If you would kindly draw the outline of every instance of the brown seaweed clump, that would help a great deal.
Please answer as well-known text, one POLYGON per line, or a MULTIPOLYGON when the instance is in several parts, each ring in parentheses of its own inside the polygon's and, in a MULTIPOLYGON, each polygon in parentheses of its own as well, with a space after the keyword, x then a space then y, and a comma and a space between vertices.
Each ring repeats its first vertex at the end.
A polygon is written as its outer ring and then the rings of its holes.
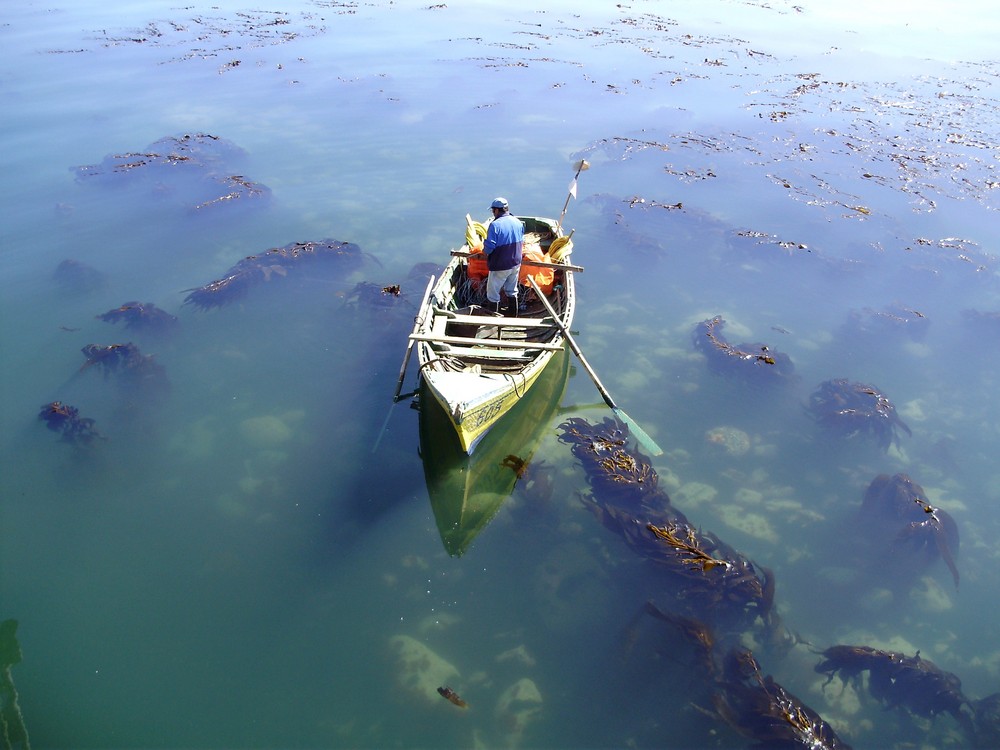
POLYGON ((177 317, 164 311, 152 303, 141 303, 137 301, 131 301, 95 317, 105 322, 116 323, 122 321, 126 329, 144 329, 154 331, 165 331, 176 326, 178 321, 177 317))
POLYGON ((585 469, 592 491, 583 501, 607 529, 621 535, 629 548, 648 562, 662 579, 682 615, 709 622, 718 627, 739 629, 750 625, 759 618, 770 632, 779 625, 773 610, 774 576, 713 535, 693 526, 658 485, 658 476, 646 457, 630 448, 628 426, 610 418, 594 425, 581 418, 573 418, 560 425, 562 442, 571 444, 573 453, 585 469))
POLYGON ((359 246, 353 243, 327 239, 316 241, 296 242, 255 255, 248 256, 229 269, 223 277, 200 287, 191 290, 183 302, 204 310, 223 306, 244 296, 251 287, 270 281, 274 276, 285 277, 290 272, 309 265, 328 263, 336 265, 337 269, 345 273, 360 268, 364 256, 359 246))
POLYGON ((813 750, 850 750, 850 746, 841 740, 833 728, 814 710, 776 681, 769 675, 765 676, 752 653, 744 648, 734 648, 725 656, 722 678, 717 681, 717 689, 711 697, 716 714, 732 728, 755 743, 754 748, 809 748, 813 750))
POLYGON ((157 196, 177 192, 190 209, 199 210, 225 204, 264 204, 271 197, 271 190, 267 186, 252 181, 237 172, 233 163, 245 157, 245 151, 231 142, 216 135, 198 133, 163 137, 141 151, 109 154, 98 164, 74 167, 78 181, 105 183, 111 185, 126 183, 144 184, 157 196))
POLYGON ((865 646, 836 645, 825 650, 822 655, 825 659, 814 668, 816 672, 828 675, 827 685, 838 673, 845 683, 851 680, 860 688, 860 673, 868 671, 868 689, 872 696, 887 708, 901 707, 918 716, 933 717, 942 712, 948 713, 964 724, 970 717, 962 707, 973 708, 973 703, 962 692, 960 679, 952 673, 940 669, 933 662, 921 658, 919 651, 913 658, 898 652, 887 651, 865 646))
POLYGON ((165 368, 156 361, 153 355, 143 355, 135 344, 130 342, 123 344, 115 344, 105 345, 89 344, 80 349, 86 360, 80 369, 80 373, 95 367, 103 372, 105 380, 114 374, 120 385, 147 396, 157 393, 165 393, 170 389, 165 368))
POLYGON ((883 474, 876 477, 866 490, 856 525, 859 537, 863 540, 874 559, 871 564, 880 574, 909 583, 924 572, 930 565, 940 559, 949 568, 956 590, 959 585, 959 572, 955 562, 959 549, 959 533, 957 524, 948 512, 931 505, 922 487, 905 474, 888 475, 883 474))
POLYGON ((819 425, 848 439, 861 435, 874 440, 882 451, 887 451, 893 443, 899 444, 897 428, 911 436, 911 430, 899 417, 892 402, 875 386, 841 378, 824 381, 810 397, 807 410, 819 425))
POLYGON ((851 311, 841 330, 842 335, 851 339, 862 338, 869 338, 881 344, 896 339, 907 338, 913 341, 924 341, 931 322, 923 313, 899 304, 894 304, 880 310, 866 308, 851 311))
POLYGON ((97 439, 106 439, 95 427, 95 419, 81 417, 77 408, 59 401, 54 401, 42 406, 39 415, 39 419, 45 422, 49 429, 61 434, 61 439, 65 442, 80 444, 85 444, 97 439))
POLYGON ((726 322, 720 315, 711 319, 703 321, 696 326, 693 336, 694 347, 705 355, 710 369, 719 374, 742 378, 751 383, 763 385, 787 382, 794 376, 794 366, 788 354, 773 351, 767 344, 753 343, 730 344, 720 333, 726 322))
POLYGON ((381 285, 373 282, 361 281, 349 292, 345 295, 344 302, 346 307, 357 313, 364 312, 375 315, 412 315, 415 305, 403 289, 403 285, 398 283, 386 285, 381 285))
POLYGON ((164 137, 147 146, 144 150, 137 152, 126 152, 106 155, 99 164, 79 166, 74 168, 79 181, 119 179, 121 175, 153 177, 161 179, 177 175, 178 170, 203 172, 216 170, 232 161, 245 156, 245 151, 231 142, 218 136, 202 133, 164 137))

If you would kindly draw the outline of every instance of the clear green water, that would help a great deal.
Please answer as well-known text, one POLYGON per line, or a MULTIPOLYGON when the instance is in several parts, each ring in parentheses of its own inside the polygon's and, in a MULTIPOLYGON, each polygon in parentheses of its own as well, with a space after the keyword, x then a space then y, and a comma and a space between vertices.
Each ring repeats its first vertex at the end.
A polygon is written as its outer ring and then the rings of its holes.
MULTIPOLYGON (((418 446, 417 413, 397 404, 373 453, 389 407, 412 313, 374 316, 345 304, 357 282, 399 283, 414 304, 424 283, 406 279, 413 264, 442 261, 497 193, 509 198, 515 213, 559 215, 577 157, 592 162, 566 218, 577 245, 580 343, 617 402, 667 449, 654 466, 684 514, 777 574, 776 601, 786 625, 819 650, 841 642, 919 651, 959 677, 968 696, 982 699, 1000 686, 997 430, 996 333, 973 332, 961 311, 997 312, 998 104, 997 11, 963 3, 948 10, 887 3, 860 13, 792 3, 462 4, 301 2, 274 9, 231 2, 179 7, 166 3, 35 5, 0 10, 3 242, 0 251, 0 618, 17 618, 24 661, 11 670, 34 747, 496 747, 742 746, 742 739, 690 706, 699 690, 676 644, 650 626, 629 650, 625 627, 658 583, 577 501, 587 481, 552 428, 534 455, 555 486, 546 504, 518 489, 463 558, 446 555, 431 513, 418 446), (906 594, 871 587, 848 553, 864 488, 878 473, 908 472, 960 525, 960 592, 939 562, 906 594), (186 132, 219 135, 247 152, 233 170, 272 189, 270 204, 191 212, 185 187, 168 179, 99 184, 76 180, 73 169, 186 132), (243 257, 291 242, 331 238, 358 243, 368 260, 351 273, 301 273, 259 285, 237 304, 206 312, 182 305, 186 291, 215 279, 243 257), (828 440, 801 409, 819 382, 842 377, 873 383, 889 396, 914 433, 886 455, 867 443, 828 440), (783 392, 748 395, 739 380, 712 375, 690 341, 696 323, 721 313, 732 341, 760 341, 791 356, 799 379, 783 392), (131 341, 165 367, 169 393, 136 397, 82 362, 81 346, 131 341), (465 712, 403 684, 399 645, 417 641, 456 669, 448 679, 471 705, 465 712), (842 330, 853 312, 897 304, 920 311, 930 323, 925 339, 890 332, 868 339, 842 330), (36 419, 40 406, 56 399, 75 405, 110 439, 87 452, 62 443, 36 419), (159 339, 94 317, 129 300, 152 302, 181 319, 175 336, 159 339), (104 287, 72 293, 52 281, 53 270, 70 257, 104 273, 104 287), (505 690, 531 679, 542 700, 522 723, 503 706, 505 690), (705 437, 720 425, 744 430, 753 447, 733 457, 705 437)), ((949 716, 921 724, 821 685, 814 653, 804 645, 761 666, 831 721, 854 747, 962 743, 949 716)), ((562 399, 565 414, 597 420, 609 414, 579 368, 562 399)))

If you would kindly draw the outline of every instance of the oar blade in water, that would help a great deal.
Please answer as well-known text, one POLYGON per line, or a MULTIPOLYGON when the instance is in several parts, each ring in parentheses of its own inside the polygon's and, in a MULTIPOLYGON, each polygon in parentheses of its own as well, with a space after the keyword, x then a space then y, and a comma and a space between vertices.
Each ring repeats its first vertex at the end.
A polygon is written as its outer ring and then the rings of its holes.
POLYGON ((663 451, 653 439, 645 432, 641 426, 630 417, 620 408, 614 406, 613 410, 617 417, 628 426, 631 433, 635 436, 637 440, 651 455, 656 456, 662 455, 663 451))

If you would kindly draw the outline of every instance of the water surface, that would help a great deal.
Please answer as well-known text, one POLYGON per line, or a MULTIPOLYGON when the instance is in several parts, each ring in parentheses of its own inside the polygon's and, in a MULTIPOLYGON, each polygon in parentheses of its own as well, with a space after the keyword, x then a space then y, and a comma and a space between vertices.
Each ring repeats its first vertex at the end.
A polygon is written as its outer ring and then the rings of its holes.
MULTIPOLYGON (((389 403, 423 280, 409 271, 463 243, 465 213, 481 219, 495 194, 506 195, 515 213, 559 215, 577 158, 592 163, 566 216, 577 246, 580 344, 616 399, 667 451, 653 464, 678 508, 777 575, 776 602, 786 625, 816 649, 852 642, 920 654, 961 677, 965 693, 980 699, 1000 689, 997 475, 996 329, 972 327, 963 311, 997 312, 998 76, 995 9, 971 2, 945 7, 884 2, 872 10, 786 2, 477 4, 296 2, 274 9, 231 1, 183 7, 159 2, 6 8, 1 15, 3 102, 2 392, 0 617, 17 619, 24 661, 12 670, 34 747, 684 746, 742 746, 743 739, 690 705, 698 680, 678 667, 677 644, 651 630, 629 650, 625 628, 657 582, 578 502, 588 483, 552 425, 532 459, 555 486, 546 501, 518 489, 462 558, 445 553, 427 497, 415 411, 389 403), (871 586, 846 553, 864 490, 877 474, 908 473, 960 526, 960 591, 940 562, 903 593, 871 586), (195 207, 195 183, 170 173, 78 180, 76 168, 186 134, 215 135, 243 151, 219 168, 268 187, 271 199, 195 207), (863 436, 851 441, 822 433, 801 408, 820 383, 835 377, 875 384, 913 431, 885 454, 863 436), (183 304, 187 291, 219 278, 244 256, 324 237, 357 243, 360 263, 275 275, 232 304, 207 311, 183 304), (711 372, 691 341, 696 323, 722 314, 732 341, 760 341, 792 358, 797 380, 765 393, 711 372), (81 347, 131 341, 163 367, 169 389, 134 390, 84 363, 81 347), (448 678, 471 706, 464 712, 407 681, 399 649, 419 643, 455 668, 448 678), (61 442, 36 417, 54 399, 74 405, 108 438, 83 450, 61 442), (94 317, 129 301, 150 302, 179 318, 176 333, 160 337, 94 317), (861 334, 849 322, 896 304, 925 316, 924 336, 905 326, 861 334), (404 288, 395 310, 370 309, 351 295, 359 281, 404 288), (95 268, 102 283, 61 286, 52 273, 67 258, 95 268), (710 440, 716 427, 743 430, 753 447, 737 457, 710 440), (530 679, 542 701, 510 704, 504 692, 530 679)), ((855 748, 901 745, 921 735, 942 746, 963 741, 948 715, 922 724, 822 681, 812 649, 802 645, 762 666, 824 716, 855 748)), ((563 416, 607 417, 590 379, 577 367, 562 398, 563 416)))

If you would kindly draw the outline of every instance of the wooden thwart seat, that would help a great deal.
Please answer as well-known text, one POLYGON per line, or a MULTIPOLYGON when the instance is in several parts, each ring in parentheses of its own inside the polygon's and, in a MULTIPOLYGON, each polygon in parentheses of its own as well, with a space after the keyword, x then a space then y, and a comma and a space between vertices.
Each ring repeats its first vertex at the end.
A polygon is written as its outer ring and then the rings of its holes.
POLYGON ((526 351, 492 348, 484 346, 470 347, 464 347, 447 344, 432 344, 437 353, 463 360, 488 359, 495 360, 504 360, 514 362, 526 362, 532 360, 532 355, 526 351))
MULTIPOLYGON (((533 267, 548 268, 581 272, 585 270, 583 267, 566 263, 555 263, 543 261, 537 261, 526 258, 523 258, 521 265, 533 267)), ((464 251, 452 250, 451 253, 452 256, 469 258, 475 254, 464 251)))
POLYGON ((497 316, 497 317, 478 315, 465 315, 443 310, 435 310, 435 329, 439 315, 449 322, 461 324, 509 327, 540 328, 557 328, 551 317, 539 318, 514 318, 497 316))
POLYGON ((419 334, 414 333, 409 336, 410 340, 444 344, 451 344, 461 346, 486 346, 499 349, 539 350, 558 351, 563 348, 562 344, 554 344, 521 340, 490 339, 483 339, 471 337, 419 334))

